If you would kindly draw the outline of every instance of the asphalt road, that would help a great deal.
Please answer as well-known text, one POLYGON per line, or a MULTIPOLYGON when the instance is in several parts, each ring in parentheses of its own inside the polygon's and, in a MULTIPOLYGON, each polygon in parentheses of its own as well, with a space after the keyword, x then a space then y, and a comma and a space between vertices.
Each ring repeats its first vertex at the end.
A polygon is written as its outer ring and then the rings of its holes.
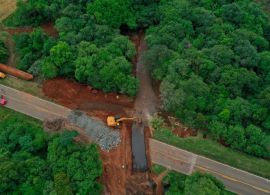
POLYGON ((225 185, 227 189, 238 194, 247 195, 263 195, 270 194, 270 182, 269 180, 229 166, 212 160, 192 153, 172 146, 158 141, 150 138, 150 151, 151 159, 153 163, 159 164, 173 170, 189 175, 195 171, 208 172, 215 176, 222 181, 225 185))
POLYGON ((7 101, 6 107, 25 114, 37 119, 42 120, 53 118, 67 118, 67 117, 71 111, 70 109, 64 107, 48 101, 39 98, 23 92, 14 89, 0 84, 0 95, 4 95, 6 97, 7 101))
MULTIPOLYGON (((180 149, 155 140, 150 139, 150 148, 151 160, 156 163, 177 171, 184 173, 188 175, 197 170, 211 173, 224 182, 226 188, 238 194, 251 195, 270 194, 270 182, 266 179, 232 167, 192 153, 180 149)), ((0 84, 0 95, 4 95, 9 103, 5 106, 9 108, 41 120, 52 118, 66 118, 70 114, 71 110, 62 106, 56 104, 36 97, 31 95, 5 86, 0 84)))

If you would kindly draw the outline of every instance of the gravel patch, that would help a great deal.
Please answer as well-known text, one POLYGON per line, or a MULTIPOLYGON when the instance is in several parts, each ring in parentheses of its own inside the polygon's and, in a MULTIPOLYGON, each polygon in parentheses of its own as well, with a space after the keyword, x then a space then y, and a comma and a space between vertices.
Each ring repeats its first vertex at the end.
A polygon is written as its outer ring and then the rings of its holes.
POLYGON ((84 113, 79 111, 72 111, 68 116, 68 120, 73 124, 85 130, 86 134, 96 143, 104 150, 108 151, 118 146, 121 141, 121 137, 119 132, 107 127, 103 122, 91 118, 84 113))

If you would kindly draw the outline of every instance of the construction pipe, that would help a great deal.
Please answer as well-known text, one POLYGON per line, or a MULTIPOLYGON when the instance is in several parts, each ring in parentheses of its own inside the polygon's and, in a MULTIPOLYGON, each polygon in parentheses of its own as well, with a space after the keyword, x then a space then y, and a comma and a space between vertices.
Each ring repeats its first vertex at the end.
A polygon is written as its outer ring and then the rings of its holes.
POLYGON ((30 74, 23 71, 17 69, 13 67, 5 65, 0 63, 0 71, 1 71, 5 73, 9 74, 21 79, 26 80, 31 80, 33 79, 33 75, 30 74))

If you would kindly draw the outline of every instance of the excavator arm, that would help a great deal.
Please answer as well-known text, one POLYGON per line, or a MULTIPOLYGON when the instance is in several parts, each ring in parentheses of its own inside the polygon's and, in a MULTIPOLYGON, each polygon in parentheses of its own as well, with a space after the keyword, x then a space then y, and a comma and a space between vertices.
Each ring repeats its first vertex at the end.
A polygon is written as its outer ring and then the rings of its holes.
POLYGON ((129 120, 133 121, 136 120, 136 117, 132 117, 128 118, 129 117, 124 117, 117 119, 116 119, 117 117, 112 116, 108 116, 107 119, 107 125, 110 127, 116 127, 120 125, 120 122, 125 121, 129 121, 129 120))
POLYGON ((131 120, 135 120, 136 118, 137 117, 127 118, 128 117, 125 117, 121 118, 115 121, 118 122, 126 121, 131 120))

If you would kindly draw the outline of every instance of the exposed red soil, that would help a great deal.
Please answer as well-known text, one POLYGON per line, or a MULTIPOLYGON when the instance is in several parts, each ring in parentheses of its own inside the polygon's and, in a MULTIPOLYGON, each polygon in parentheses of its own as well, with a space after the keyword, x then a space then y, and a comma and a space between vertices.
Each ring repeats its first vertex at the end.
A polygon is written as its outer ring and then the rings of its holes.
POLYGON ((131 139, 131 124, 123 123, 121 130, 120 128, 121 134, 121 144, 116 148, 109 152, 104 151, 100 149, 101 156, 103 163, 103 170, 102 181, 105 185, 106 186, 105 190, 105 194, 116 195, 125 195, 126 193, 126 184, 128 177, 130 177, 132 172, 131 139))
POLYGON ((219 140, 218 142, 224 146, 227 147, 231 146, 228 144, 226 144, 225 140, 219 140))
POLYGON ((176 127, 173 131, 174 134, 180 137, 181 137, 185 138, 183 137, 195 136, 197 135, 196 131, 192 130, 193 129, 188 129, 178 128, 176 127))
POLYGON ((170 129, 172 129, 173 134, 179 137, 183 137, 195 136, 197 135, 197 131, 191 128, 189 128, 186 126, 180 121, 174 117, 170 117, 172 116, 168 113, 163 111, 158 113, 164 120, 165 126, 166 126, 170 129), (173 119, 170 119, 171 118, 173 119))
MULTIPOLYGON (((7 32, 11 35, 13 35, 21 33, 30 33, 35 29, 32 27, 19 27, 15 28, 4 28, 3 30, 7 32)), ((46 33, 51 36, 55 36, 54 37, 58 36, 58 32, 57 31, 54 27, 52 23, 48 23, 46 24, 42 24, 41 27, 44 31, 46 33)))
POLYGON ((108 115, 112 115, 119 114, 123 116, 128 115, 132 115, 132 108, 134 104, 134 100, 126 96, 113 93, 105 93, 101 91, 91 89, 91 88, 86 85, 83 85, 70 80, 68 80, 61 78, 55 78, 57 79, 48 80, 43 83, 43 91, 45 95, 53 99, 58 103, 72 109, 79 109, 86 112, 91 115, 98 117, 104 120, 108 115))
MULTIPOLYGON (((113 93, 106 93, 93 89, 89 86, 77 83, 73 81, 60 78, 55 78, 57 79, 48 80, 43 83, 43 91, 45 95, 51 98, 58 103, 72 109, 78 109, 86 112, 88 115, 93 116, 105 121, 108 115, 114 115, 119 114, 123 116, 134 116, 134 100, 126 96, 113 93)), ((118 147, 108 152, 100 150, 101 157, 103 164, 103 174, 101 178, 102 183, 104 183, 105 187, 104 194, 116 195, 135 194, 154 194, 154 193, 149 181, 150 180, 148 172, 142 173, 132 172, 132 160, 131 137, 131 122, 125 122, 119 130, 121 133, 121 142, 118 147)), ((150 132, 149 128, 145 128, 145 140, 147 159, 150 166, 151 161, 149 151, 148 139, 150 136, 150 132)), ((137 36, 135 41, 136 45, 140 43, 141 36, 137 36)), ((136 64, 138 56, 132 62, 136 64)), ((133 67, 136 74, 136 66, 133 67)))
POLYGON ((164 193, 163 188, 163 184, 162 182, 164 177, 168 174, 168 170, 166 170, 164 171, 158 175, 153 174, 151 175, 153 179, 154 183, 155 181, 156 187, 156 194, 159 195, 163 194, 164 193))
MULTIPOLYGON (((43 93, 53 99, 58 103, 73 109, 79 109, 84 111, 91 116, 97 117, 105 122, 108 115, 112 115, 119 114, 125 116, 132 116, 132 112, 134 104, 134 100, 126 96, 113 93, 105 93, 101 91, 96 91, 85 85, 79 84, 73 81, 57 78, 58 79, 48 80, 43 83, 43 93)), ((105 187, 104 194, 117 195, 131 194, 129 192, 148 192, 144 194, 151 194, 151 189, 148 184, 148 173, 132 173, 132 162, 131 139, 131 122, 125 122, 119 130, 121 133, 121 144, 116 148, 108 152, 100 150, 101 157, 103 164, 103 174, 101 180, 105 187)), ((148 137, 150 136, 149 129, 146 128, 145 134, 147 150, 147 154, 149 154, 148 141, 148 137)), ((84 136, 81 136, 82 141, 86 141, 84 136)), ((80 130, 79 132, 85 135, 80 130)))

